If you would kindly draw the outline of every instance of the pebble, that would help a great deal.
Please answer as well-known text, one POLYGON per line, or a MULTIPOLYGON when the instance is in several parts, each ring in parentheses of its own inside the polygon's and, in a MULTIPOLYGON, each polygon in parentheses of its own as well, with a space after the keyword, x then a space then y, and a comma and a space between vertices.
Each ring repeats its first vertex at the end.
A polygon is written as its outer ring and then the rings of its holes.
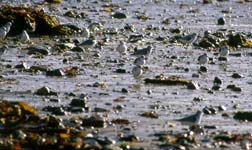
POLYGON ((199 89, 199 87, 198 83, 192 81, 187 84, 187 89, 190 89, 195 90, 199 89))
POLYGON ((53 76, 62 77, 66 74, 62 71, 64 70, 58 69, 54 69, 56 70, 50 70, 46 71, 46 76, 53 76))
POLYGON ((221 85, 222 84, 222 80, 218 77, 215 77, 214 80, 214 84, 218 84, 221 85))
POLYGON ((244 77, 238 73, 233 73, 231 77, 237 79, 244 77))
POLYGON ((200 72, 207 72, 208 71, 207 67, 203 66, 200 66, 200 72))
POLYGON ((225 22, 225 18, 222 17, 218 19, 218 25, 224 25, 226 21, 225 22))

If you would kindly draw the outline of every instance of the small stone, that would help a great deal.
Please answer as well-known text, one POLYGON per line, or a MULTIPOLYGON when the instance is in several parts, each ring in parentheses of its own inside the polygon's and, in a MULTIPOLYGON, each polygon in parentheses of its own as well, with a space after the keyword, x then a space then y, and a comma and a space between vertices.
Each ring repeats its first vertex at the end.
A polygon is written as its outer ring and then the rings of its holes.
POLYGON ((227 57, 218 57, 218 61, 228 61, 227 57))
POLYGON ((72 99, 71 103, 69 104, 73 107, 87 107, 87 103, 86 105, 87 101, 87 99, 72 99))
POLYGON ((221 79, 219 77, 215 77, 214 80, 214 84, 218 84, 221 85, 222 83, 221 79))
POLYGON ((194 78, 199 78, 201 76, 199 74, 195 73, 193 73, 192 76, 194 78))
POLYGON ((122 88, 121 92, 124 93, 129 93, 129 92, 126 88, 122 88))
POLYGON ((87 127, 94 127, 101 128, 105 126, 105 118, 101 117, 103 116, 96 115, 94 115, 88 118, 83 118, 82 121, 82 126, 87 127))
POLYGON ((203 72, 207 72, 207 68, 204 66, 200 66, 200 71, 203 72))
POLYGON ((203 98, 198 97, 194 97, 193 100, 194 101, 198 102, 203 101, 203 98))
POLYGON ((33 47, 29 47, 28 50, 29 50, 27 54, 30 55, 34 54, 34 55, 38 54, 45 55, 49 55, 49 53, 50 53, 48 49, 42 46, 31 46, 33 47))
POLYGON ((50 99, 50 102, 52 102, 58 103, 62 100, 58 99, 50 99))
POLYGON ((46 72, 46 76, 54 76, 61 77, 65 75, 65 73, 60 69, 56 69, 54 70, 49 70, 46 72))
POLYGON ((237 92, 241 92, 243 90, 241 88, 236 86, 237 85, 230 84, 232 85, 228 85, 227 88, 227 89, 231 89, 233 91, 237 92))
POLYGON ((78 52, 82 52, 86 51, 82 48, 78 46, 77 46, 73 48, 69 51, 78 52))
POLYGON ((126 69, 119 68, 118 70, 117 68, 115 72, 118 73, 126 73, 126 69))
POLYGON ((242 78, 242 75, 241 75, 237 73, 233 73, 231 77, 236 79, 241 78, 242 78))
POLYGON ((127 18, 126 14, 119 12, 115 12, 113 15, 113 17, 119 19, 123 19, 127 18))
POLYGON ((199 85, 195 82, 192 81, 187 84, 187 89, 190 89, 194 90, 199 89, 199 85))
POLYGON ((152 94, 152 90, 147 90, 147 94, 149 95, 152 94))
POLYGON ((54 107, 54 109, 52 109, 51 113, 54 115, 60 115, 58 116, 66 115, 67 114, 65 110, 61 107, 54 107))
POLYGON ((218 25, 224 25, 225 23, 225 18, 222 17, 218 19, 218 25))
POLYGON ((51 91, 49 87, 43 87, 39 89, 36 91, 37 96, 38 95, 50 95, 50 93, 51 91))
POLYGON ((220 105, 219 107, 218 105, 218 110, 221 111, 226 111, 227 109, 224 105, 220 105))
POLYGON ((15 66, 16 69, 22 69, 26 70, 29 69, 28 65, 24 62, 15 66))

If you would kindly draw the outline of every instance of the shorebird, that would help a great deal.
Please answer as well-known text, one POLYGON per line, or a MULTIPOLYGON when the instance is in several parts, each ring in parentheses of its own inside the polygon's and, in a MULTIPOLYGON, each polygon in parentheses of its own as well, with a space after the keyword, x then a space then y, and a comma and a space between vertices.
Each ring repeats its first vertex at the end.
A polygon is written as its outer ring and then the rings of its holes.
POLYGON ((7 22, 3 27, 5 27, 7 34, 8 34, 12 25, 12 23, 11 22, 7 22))
POLYGON ((119 44, 116 49, 120 54, 121 57, 122 55, 127 53, 127 47, 125 42, 121 41, 120 40, 120 44, 119 44))
POLYGON ((152 53, 152 49, 154 49, 150 46, 145 47, 147 48, 139 49, 135 48, 134 51, 133 55, 143 55, 148 56, 152 53))
POLYGON ((227 46, 223 46, 219 48, 219 54, 221 57, 225 57, 229 55, 229 50, 227 46))
POLYGON ((178 41, 184 44, 191 44, 196 41, 198 34, 196 33, 191 33, 193 34, 189 34, 179 38, 178 41))
POLYGON ((203 113, 202 111, 198 110, 196 113, 186 117, 179 119, 175 120, 178 121, 185 125, 191 125, 189 126, 196 125, 200 125, 202 119, 203 113))
POLYGON ((204 54, 199 56, 198 58, 198 62, 200 65, 205 64, 208 62, 208 57, 206 53, 204 53, 204 54))
POLYGON ((8 50, 8 46, 5 45, 1 47, 0 50, 0 60, 2 56, 5 52, 7 48, 8 50))
POLYGON ((132 73, 134 77, 138 77, 142 75, 143 71, 141 67, 142 66, 134 66, 132 70, 132 73))
POLYGON ((80 46, 86 49, 89 49, 95 46, 97 42, 96 41, 94 38, 95 37, 91 38, 90 38, 86 40, 79 44, 79 46, 80 46))
POLYGON ((23 30, 20 36, 20 42, 23 43, 30 41, 30 38, 26 30, 23 30))
POLYGON ((90 34, 89 29, 85 27, 84 29, 83 27, 82 34, 81 35, 85 38, 89 38, 90 34))
POLYGON ((145 56, 143 55, 139 57, 138 57, 134 60, 134 64, 137 66, 143 66, 145 63, 145 56))
POLYGON ((7 34, 6 28, 5 27, 1 27, 0 30, 0 38, 1 40, 5 38, 7 34))

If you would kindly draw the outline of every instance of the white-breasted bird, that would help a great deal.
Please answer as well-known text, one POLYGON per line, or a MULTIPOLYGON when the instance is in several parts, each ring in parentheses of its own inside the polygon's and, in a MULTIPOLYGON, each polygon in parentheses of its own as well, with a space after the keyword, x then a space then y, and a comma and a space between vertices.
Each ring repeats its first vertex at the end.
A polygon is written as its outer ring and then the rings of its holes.
POLYGON ((96 45, 97 41, 93 38, 90 38, 86 40, 79 44, 79 46, 84 47, 82 48, 88 49, 92 48, 96 45))
POLYGON ((5 27, 7 34, 8 34, 12 25, 12 22, 8 22, 2 27, 5 27))
POLYGON ((8 48, 9 47, 5 45, 1 47, 0 50, 0 59, 2 56, 8 48))
POLYGON ((132 70, 132 73, 134 77, 138 77, 142 75, 143 74, 143 70, 141 66, 134 66, 132 70))
POLYGON ((134 64, 137 66, 143 66, 144 65, 146 61, 145 60, 145 56, 143 55, 139 57, 138 57, 134 60, 134 64))
POLYGON ((1 27, 0 30, 0 38, 1 40, 5 38, 7 34, 6 28, 5 27, 1 27))
POLYGON ((20 40, 18 40, 22 43, 24 43, 30 41, 30 38, 26 30, 23 30, 20 36, 20 40))
POLYGON ((178 41, 184 44, 191 44, 195 42, 198 36, 198 34, 196 33, 191 33, 193 34, 189 34, 179 38, 178 41))
POLYGON ((120 41, 120 44, 117 46, 116 51, 118 51, 120 53, 120 57, 121 56, 125 54, 127 54, 127 46, 125 42, 124 41, 120 41))
POLYGON ((204 53, 204 54, 199 56, 198 58, 198 62, 200 65, 205 64, 208 62, 208 57, 206 53, 204 53))
POLYGON ((134 51, 133 55, 143 55, 148 56, 152 53, 152 49, 154 49, 150 46, 146 46, 148 47, 140 49, 135 48, 134 51))
POLYGON ((89 29, 85 27, 86 28, 83 28, 81 35, 85 38, 89 38, 90 34, 90 33, 89 29))
POLYGON ((177 121, 178 121, 185 125, 191 125, 189 126, 196 125, 200 125, 202 119, 203 113, 203 112, 199 110, 194 114, 190 115, 180 119, 174 120, 177 121))
POLYGON ((219 54, 221 57, 225 57, 229 55, 229 50, 227 46, 223 46, 219 48, 219 54))

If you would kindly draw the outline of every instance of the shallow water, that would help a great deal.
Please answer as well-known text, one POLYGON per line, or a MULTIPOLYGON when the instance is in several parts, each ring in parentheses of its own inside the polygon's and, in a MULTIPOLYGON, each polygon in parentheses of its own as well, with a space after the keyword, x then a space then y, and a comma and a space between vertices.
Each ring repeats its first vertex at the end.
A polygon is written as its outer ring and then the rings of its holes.
MULTIPOLYGON (((26 54, 27 50, 21 48, 29 45, 23 45, 12 48, 4 54, 1 60, 1 64, 11 64, 12 66, 25 62, 30 66, 37 64, 50 66, 52 68, 60 68, 68 66, 78 66, 80 69, 80 74, 76 77, 65 77, 61 78, 47 77, 43 74, 33 74, 25 72, 17 72, 12 69, 1 70, 1 74, 7 77, 16 79, 15 83, 5 83, 1 84, 0 93, 2 98, 12 101, 25 101, 41 110, 44 106, 51 105, 59 106, 70 104, 70 99, 63 93, 87 94, 89 98, 88 104, 91 108, 98 107, 105 108, 112 111, 113 106, 120 104, 125 106, 121 112, 110 112, 108 116, 109 120, 120 117, 129 119, 132 123, 128 126, 133 129, 129 131, 122 131, 119 126, 110 127, 113 130, 101 130, 101 135, 116 138, 117 133, 120 131, 138 135, 142 139, 147 140, 154 139, 151 135, 159 131, 164 131, 171 130, 178 131, 185 127, 174 121, 173 120, 192 113, 207 106, 218 106, 223 105, 227 107, 227 112, 231 117, 227 118, 222 117, 220 112, 216 115, 204 115, 201 125, 213 125, 217 126, 217 130, 227 130, 241 133, 246 132, 251 132, 251 127, 252 123, 245 123, 236 121, 232 118, 232 113, 235 112, 234 105, 239 104, 241 110, 251 110, 252 82, 252 57, 246 54, 252 50, 248 48, 241 49, 242 57, 235 57, 229 56, 227 63, 221 64, 213 54, 213 51, 206 51, 210 57, 213 57, 215 64, 207 64, 208 72, 203 74, 198 78, 193 78, 192 74, 198 72, 199 66, 197 63, 198 56, 207 50, 190 46, 181 46, 168 43, 167 44, 154 40, 159 36, 171 37, 171 33, 160 30, 151 31, 152 36, 146 35, 144 43, 127 44, 130 49, 127 60, 123 67, 129 72, 125 74, 118 74, 113 71, 121 67, 116 63, 111 63, 107 60, 114 60, 119 58, 119 54, 115 50, 119 39, 124 39, 124 35, 110 35, 111 41, 101 49, 94 49, 94 51, 100 51, 101 58, 89 57, 89 59, 81 61, 72 61, 68 64, 63 64, 62 60, 76 54, 73 53, 68 56, 50 55, 42 59, 32 58, 26 54), (164 86, 144 84, 142 79, 146 77, 153 77, 160 74, 167 76, 177 75, 198 82, 201 88, 198 90, 189 90, 182 86, 164 86), (134 46, 144 47, 150 43, 154 48, 154 53, 145 65, 149 68, 144 73, 143 77, 139 79, 135 78, 129 73, 133 67, 132 63, 136 57, 131 55, 134 46), (62 101, 58 103, 48 102, 45 97, 42 97, 31 94, 42 86, 47 86, 60 93, 58 98, 62 101), (152 119, 139 116, 141 112, 153 110, 149 107, 152 105, 160 105, 160 108, 155 110, 159 115, 159 119, 152 119), (209 94, 207 89, 211 89, 213 85, 214 76, 220 77, 224 83, 220 86, 224 89, 219 91, 214 91, 214 94, 209 94), (242 88, 242 92, 238 93, 226 89, 227 84, 234 84, 242 88), (96 82, 105 82, 108 88, 99 88, 86 86, 91 85, 96 82), (245 78, 238 79, 234 79, 229 76, 236 72, 242 74, 245 78), (192 101, 194 97, 198 97, 203 98, 203 101, 197 102, 192 101), (112 102, 119 97, 125 97, 123 102, 112 102), (126 88, 130 92, 124 95, 121 91, 122 88, 126 88), (168 127, 169 122, 177 124, 173 129, 168 127), (170 56, 177 56, 179 59, 171 59, 170 56), (189 72, 185 72, 183 68, 189 68, 189 72), (146 93, 149 90, 153 91, 150 95, 146 93), (101 65, 97 67, 94 63, 100 63, 101 65), (172 66, 166 65, 172 62, 172 66), (175 69, 179 67, 183 69, 175 69), (90 76, 97 75, 97 77, 90 76)), ((76 24, 80 27, 87 26, 90 22, 104 22, 104 28, 111 27, 122 28, 127 23, 135 25, 137 33, 145 34, 143 29, 150 25, 158 27, 173 28, 181 26, 186 30, 190 32, 197 32, 203 35, 203 31, 208 30, 216 31, 218 29, 223 28, 249 32, 251 28, 251 9, 249 3, 239 4, 232 0, 228 2, 204 5, 197 1, 175 1, 177 2, 164 1, 157 3, 150 1, 145 2, 133 0, 131 4, 124 1, 112 1, 122 7, 117 10, 127 13, 128 18, 123 20, 111 18, 109 13, 101 12, 104 2, 93 3, 89 1, 83 1, 79 3, 76 1, 67 2, 57 5, 50 5, 56 9, 52 11, 45 6, 45 10, 52 14, 58 15, 59 20, 63 23, 69 23, 76 24), (75 19, 62 16, 67 10, 63 8, 80 10, 88 14, 88 19, 75 19), (152 19, 145 21, 136 19, 135 13, 141 14, 141 12, 152 19), (224 15, 227 23, 223 26, 216 25, 217 19, 224 15), (160 23, 163 18, 170 18, 170 25, 164 25, 160 23), (221 14, 221 10, 231 9, 232 14, 221 14), (186 13, 190 10, 199 9, 199 13, 186 13), (180 9, 179 6, 182 3, 186 5, 180 9)), ((56 40, 42 40, 38 38, 31 38, 35 45, 44 45, 47 43, 53 44, 56 40)), ((89 115, 93 113, 82 113, 81 115, 89 115)), ((80 36, 70 38, 82 39, 80 36)), ((125 32, 126 35, 133 34, 125 32)), ((10 41, 7 45, 11 45, 10 41)), ((103 37, 96 37, 99 39, 103 37)))

